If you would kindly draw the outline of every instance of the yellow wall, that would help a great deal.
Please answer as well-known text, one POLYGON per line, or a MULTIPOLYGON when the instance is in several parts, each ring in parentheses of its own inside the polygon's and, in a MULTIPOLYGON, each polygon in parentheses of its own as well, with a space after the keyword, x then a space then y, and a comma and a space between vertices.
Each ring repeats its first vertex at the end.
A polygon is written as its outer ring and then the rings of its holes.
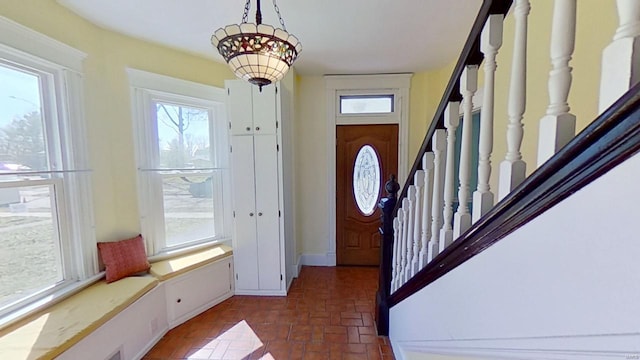
POLYGON ((299 253, 322 254, 328 252, 328 196, 327 192, 328 180, 327 174, 328 170, 327 147, 328 142, 325 85, 323 77, 319 76, 299 76, 298 81, 298 96, 296 100, 296 110, 295 147, 296 151, 295 170, 297 197, 297 236, 299 253))
POLYGON ((455 63, 454 62, 442 68, 432 71, 415 73, 411 79, 410 100, 409 135, 409 166, 411 166, 421 146, 428 127, 432 120, 451 75, 455 63))
MULTIPOLYGON (((91 163, 94 171, 93 184, 97 240, 111 240, 139 233, 135 169, 128 83, 124 68, 130 67, 220 87, 224 87, 224 80, 234 78, 226 65, 171 49, 121 35, 94 26, 52 0, 2 0, 0 4, 0 14, 87 53, 85 64, 86 110, 91 163)), ((296 224, 295 229, 298 253, 322 254, 328 251, 328 197, 333 195, 327 193, 327 143, 325 84, 321 76, 298 76, 285 86, 295 89, 294 159, 296 224)), ((578 4, 578 23, 576 49, 573 62, 574 83, 570 95, 571 111, 578 116, 578 130, 595 118, 601 53, 613 34, 617 20, 613 0, 580 0, 578 4)), ((546 87, 549 67, 549 36, 553 1, 538 1, 533 4, 530 18, 528 68, 530 74, 527 86, 529 96, 525 118, 525 136, 523 151, 530 174, 535 164, 538 122, 544 113, 548 102, 546 87)), ((410 96, 409 155, 412 164, 447 83, 453 66, 453 62, 439 70, 413 74, 410 96)), ((513 39, 513 20, 510 16, 505 23, 505 40, 498 59, 497 93, 504 95, 496 98, 496 125, 493 161, 492 188, 496 190, 497 168, 505 153, 506 104, 513 39)))
POLYGON ((136 178, 128 80, 124 68, 129 67, 224 88, 224 80, 235 78, 226 65, 146 42, 133 39, 95 26, 61 6, 55 0, 2 0, 0 4, 0 15, 19 23, 78 49, 88 54, 85 63, 85 89, 87 126, 91 166, 93 170, 93 189, 97 239, 101 241, 112 240, 136 234, 140 231, 137 201, 136 178))

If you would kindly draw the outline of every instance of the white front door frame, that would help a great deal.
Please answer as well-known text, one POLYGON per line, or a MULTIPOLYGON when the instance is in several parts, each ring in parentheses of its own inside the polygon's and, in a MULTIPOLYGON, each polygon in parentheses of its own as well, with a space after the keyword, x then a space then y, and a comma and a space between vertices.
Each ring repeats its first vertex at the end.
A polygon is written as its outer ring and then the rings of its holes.
POLYGON ((327 117, 328 145, 327 149, 328 163, 328 248, 326 256, 326 266, 336 266, 336 129, 336 125, 371 124, 399 124, 398 155, 398 172, 397 177, 400 182, 405 179, 408 171, 408 140, 409 118, 409 93, 412 74, 385 74, 381 75, 331 75, 325 76, 325 83, 327 106, 327 117), (394 94, 394 110, 392 114, 340 115, 338 96, 347 94, 352 95, 394 94))

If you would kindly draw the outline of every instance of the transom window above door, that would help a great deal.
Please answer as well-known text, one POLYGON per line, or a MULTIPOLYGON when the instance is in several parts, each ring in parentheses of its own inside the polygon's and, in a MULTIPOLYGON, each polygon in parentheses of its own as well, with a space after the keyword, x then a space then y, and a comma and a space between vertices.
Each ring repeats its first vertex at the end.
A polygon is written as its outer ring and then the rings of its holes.
POLYGON ((340 95, 340 114, 388 114, 394 112, 394 94, 390 94, 386 95, 340 95))

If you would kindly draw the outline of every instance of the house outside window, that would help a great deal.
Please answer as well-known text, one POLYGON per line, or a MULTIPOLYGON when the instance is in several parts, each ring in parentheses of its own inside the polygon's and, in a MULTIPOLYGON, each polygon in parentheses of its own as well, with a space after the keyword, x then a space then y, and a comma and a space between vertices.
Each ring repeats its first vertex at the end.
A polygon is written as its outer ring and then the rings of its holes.
POLYGON ((228 188, 228 131, 224 107, 225 96, 223 90, 212 87, 130 69, 129 74, 132 86, 140 205, 142 232, 146 242, 149 255, 163 254, 186 248, 214 243, 227 238, 229 215, 225 211, 225 205, 230 202, 224 190, 228 188))

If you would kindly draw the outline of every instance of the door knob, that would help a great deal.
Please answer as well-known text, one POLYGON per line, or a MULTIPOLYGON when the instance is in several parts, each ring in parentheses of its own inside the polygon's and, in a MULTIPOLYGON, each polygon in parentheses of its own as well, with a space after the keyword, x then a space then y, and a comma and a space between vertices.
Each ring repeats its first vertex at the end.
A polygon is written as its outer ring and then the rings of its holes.
POLYGON ((252 212, 248 214, 250 215, 248 216, 253 217, 254 215, 254 213, 252 212))
POLYGON ((256 127, 256 131, 259 131, 260 129, 260 127, 256 127))
POLYGON ((252 129, 250 127, 246 127, 246 131, 250 131, 252 129))
POLYGON ((262 216, 263 215, 260 211, 258 214, 258 216, 262 216))

